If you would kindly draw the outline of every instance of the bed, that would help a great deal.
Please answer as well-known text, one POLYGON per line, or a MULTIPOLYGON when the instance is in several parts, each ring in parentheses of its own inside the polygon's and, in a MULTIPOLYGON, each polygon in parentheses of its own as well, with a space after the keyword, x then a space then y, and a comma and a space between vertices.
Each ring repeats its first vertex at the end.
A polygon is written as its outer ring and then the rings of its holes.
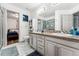
POLYGON ((8 32, 7 35, 8 40, 10 38, 14 38, 18 39, 18 34, 15 30, 14 32, 8 32))
POLYGON ((18 36, 19 36, 17 32, 15 31, 11 32, 8 32, 7 35, 7 41, 9 45, 12 41, 14 42, 17 42, 18 40, 18 36))

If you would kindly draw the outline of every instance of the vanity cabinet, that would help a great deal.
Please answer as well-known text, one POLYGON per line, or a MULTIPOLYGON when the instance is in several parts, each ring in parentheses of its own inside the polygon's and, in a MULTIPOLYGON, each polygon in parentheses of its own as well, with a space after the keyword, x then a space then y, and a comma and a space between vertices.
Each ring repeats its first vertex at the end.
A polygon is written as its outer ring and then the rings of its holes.
POLYGON ((30 36, 29 41, 30 46, 34 45, 33 44, 33 38, 32 34, 28 35, 30 36))
POLYGON ((43 49, 45 49, 45 45, 44 36, 40 35, 37 35, 37 51, 43 55, 45 54, 45 50, 43 49))
POLYGON ((37 38, 35 34, 31 34, 30 37, 30 44, 35 50, 36 48, 36 40, 37 38))
MULTIPOLYGON (((59 47, 58 48, 58 55, 61 56, 73 56, 74 52, 74 50, 71 50, 73 49, 65 46, 61 46, 59 47)), ((58 44, 58 46, 59 46, 59 45, 58 44)))
MULTIPOLYGON (((56 42, 55 40, 57 40, 57 39, 52 37, 52 38, 48 37, 45 38, 45 54, 46 56, 77 56, 78 55, 79 56, 79 50, 69 46, 66 46, 67 45, 61 44, 59 42, 56 42), (52 41, 53 39, 54 41, 52 41)), ((60 40, 58 39, 58 40, 60 40)))
POLYGON ((33 35, 33 48, 36 49, 36 45, 37 35, 33 35))
POLYGON ((62 39, 64 38, 59 38, 47 36, 35 34, 31 34, 30 37, 30 45, 41 54, 47 56, 79 56, 79 47, 78 49, 79 43, 74 42, 65 40, 62 39))
POLYGON ((79 56, 79 50, 69 47, 61 45, 57 45, 58 47, 58 55, 61 56, 79 56))
POLYGON ((45 43, 44 40, 44 36, 32 34, 30 34, 30 45, 36 50, 43 55, 45 54, 44 50, 45 52, 44 48, 45 49, 44 47, 45 43))
POLYGON ((48 56, 55 56, 57 51, 56 50, 56 44, 50 41, 47 41, 46 39, 45 44, 45 55, 48 56))

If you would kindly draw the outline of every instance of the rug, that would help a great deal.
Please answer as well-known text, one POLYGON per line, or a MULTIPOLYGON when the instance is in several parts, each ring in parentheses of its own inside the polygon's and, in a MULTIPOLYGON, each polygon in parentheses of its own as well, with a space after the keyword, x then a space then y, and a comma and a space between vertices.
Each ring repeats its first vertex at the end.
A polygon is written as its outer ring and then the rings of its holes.
POLYGON ((1 56, 18 56, 19 54, 17 49, 16 46, 11 47, 7 48, 1 50, 1 56))

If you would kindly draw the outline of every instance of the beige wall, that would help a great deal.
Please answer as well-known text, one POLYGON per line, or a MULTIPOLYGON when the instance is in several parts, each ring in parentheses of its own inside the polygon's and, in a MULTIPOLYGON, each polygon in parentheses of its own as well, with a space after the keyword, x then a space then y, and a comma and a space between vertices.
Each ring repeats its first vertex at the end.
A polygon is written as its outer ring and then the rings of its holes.
POLYGON ((8 29, 17 29, 18 27, 16 26, 20 25, 18 23, 20 22, 17 22, 17 19, 14 19, 8 18, 7 22, 8 26, 7 30, 8 29))

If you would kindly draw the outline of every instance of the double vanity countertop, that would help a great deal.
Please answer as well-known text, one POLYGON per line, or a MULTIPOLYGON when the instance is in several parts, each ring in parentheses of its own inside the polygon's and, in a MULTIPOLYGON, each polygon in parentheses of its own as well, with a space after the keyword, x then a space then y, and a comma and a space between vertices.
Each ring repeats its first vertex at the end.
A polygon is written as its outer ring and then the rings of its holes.
POLYGON ((79 43, 79 36, 69 34, 59 33, 48 33, 42 32, 44 33, 40 32, 33 32, 29 34, 34 34, 46 36, 50 37, 57 38, 70 41, 79 43))

